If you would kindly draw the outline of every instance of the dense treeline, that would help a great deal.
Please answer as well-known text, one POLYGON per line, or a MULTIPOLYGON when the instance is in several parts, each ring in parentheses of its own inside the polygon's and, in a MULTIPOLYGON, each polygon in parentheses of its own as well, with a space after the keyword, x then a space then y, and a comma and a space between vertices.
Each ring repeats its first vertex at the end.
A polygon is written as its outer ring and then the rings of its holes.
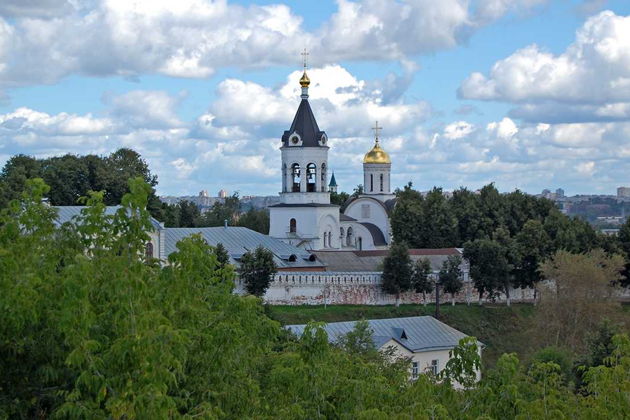
POLYGON ((185 201, 172 205, 161 202, 155 193, 158 180, 156 175, 152 174, 147 164, 137 152, 126 148, 122 148, 106 156, 67 154, 63 156, 40 159, 24 155, 15 155, 8 160, 0 173, 0 208, 6 207, 11 200, 19 198, 26 185, 26 180, 37 177, 42 178, 50 188, 45 197, 51 205, 60 206, 79 205, 79 197, 87 196, 90 191, 104 191, 104 204, 111 206, 119 205, 124 194, 129 192, 127 182, 129 178, 140 177, 152 187, 148 201, 148 209, 152 216, 169 227, 199 227, 222 226, 227 219, 228 225, 243 226, 265 234, 269 233, 269 218, 267 209, 252 209, 246 212, 240 211, 240 201, 238 195, 229 196, 224 203, 216 203, 209 211, 202 214, 195 204, 185 201))
POLYGON ((28 179, 39 177, 43 179, 50 188, 45 197, 52 205, 61 206, 79 205, 78 199, 87 195, 89 191, 104 191, 104 203, 111 206, 119 205, 124 194, 128 192, 128 179, 140 176, 151 188, 148 204, 148 208, 152 215, 160 220, 162 204, 154 192, 158 182, 157 177, 151 173, 147 164, 136 151, 125 148, 121 148, 107 156, 87 155, 82 156, 70 154, 54 157, 40 159, 25 155, 15 155, 8 160, 0 173, 0 208, 6 207, 11 200, 19 198, 26 185, 28 179))
MULTIPOLYGON (((625 256, 630 265, 630 227, 627 223, 618 238, 598 234, 587 222, 581 219, 568 217, 561 213, 550 200, 535 197, 518 191, 502 194, 490 183, 477 192, 462 188, 453 192, 451 197, 447 197, 440 188, 434 188, 424 196, 409 185, 397 191, 398 201, 390 217, 395 242, 404 242, 411 248, 464 247, 465 257, 471 262, 471 275, 480 294, 491 296, 497 293, 508 293, 511 287, 534 287, 541 279, 540 265, 559 250, 582 253, 601 248, 611 255, 618 254, 625 256)), ((625 276, 619 280, 624 286, 629 284, 629 277, 625 276)))
POLYGON ((209 227, 222 226, 226 223, 230 226, 240 226, 248 228, 264 234, 269 234, 269 211, 266 209, 260 209, 252 208, 244 213, 241 209, 240 197, 236 193, 231 196, 226 198, 223 202, 215 202, 211 208, 202 213, 197 205, 189 201, 184 200, 172 205, 163 204, 162 211, 164 222, 166 227, 209 227))
POLYGON ((30 181, 20 202, 11 203, 0 216, 0 418, 281 418, 292 419, 339 418, 375 419, 406 418, 624 418, 630 415, 630 340, 627 335, 600 334, 587 349, 579 384, 569 377, 562 358, 552 350, 541 353, 530 363, 521 363, 515 354, 504 355, 479 384, 471 384, 471 368, 479 362, 469 340, 460 346, 440 379, 425 375, 410 383, 408 360, 392 360, 374 350, 364 323, 337 346, 329 345, 325 332, 314 323, 300 339, 291 337, 266 315, 259 299, 232 294, 234 269, 220 260, 220 253, 196 235, 181 241, 165 267, 143 256, 149 217, 146 209, 151 187, 137 178, 121 201, 123 208, 113 216, 104 215, 103 193, 92 193, 78 225, 55 226, 53 209, 40 202, 48 189, 41 180, 30 181), (471 387, 457 392, 449 384, 454 379, 471 387))

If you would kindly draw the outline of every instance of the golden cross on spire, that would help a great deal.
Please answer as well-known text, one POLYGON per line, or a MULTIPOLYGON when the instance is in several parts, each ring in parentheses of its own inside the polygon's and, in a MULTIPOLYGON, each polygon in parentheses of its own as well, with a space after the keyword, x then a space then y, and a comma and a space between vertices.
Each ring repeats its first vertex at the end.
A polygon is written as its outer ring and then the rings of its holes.
POLYGON ((303 51, 301 54, 303 58, 303 66, 305 72, 308 66, 308 56, 309 54, 306 48, 305 47, 303 51))
POLYGON ((383 129, 383 127, 381 127, 378 125, 378 121, 376 121, 374 127, 372 127, 372 131, 373 129, 375 133, 375 139, 378 144, 379 138, 379 131, 383 129))

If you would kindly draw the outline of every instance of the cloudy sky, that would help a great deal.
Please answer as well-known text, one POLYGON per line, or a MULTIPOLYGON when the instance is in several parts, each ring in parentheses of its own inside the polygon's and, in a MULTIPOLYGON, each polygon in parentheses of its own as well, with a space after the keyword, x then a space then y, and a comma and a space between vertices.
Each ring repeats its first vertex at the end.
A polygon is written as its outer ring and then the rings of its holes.
POLYGON ((474 189, 493 181, 503 192, 518 188, 535 194, 544 188, 563 188, 569 193, 613 193, 617 186, 630 184, 630 0, 320 0, 316 1, 104 0, 1 0, 0 5, 0 166, 13 154, 24 153, 40 157, 71 153, 106 153, 128 146, 141 153, 159 179, 159 194, 186 195, 206 189, 213 194, 221 188, 247 195, 275 194, 280 188, 280 136, 290 125, 299 101, 300 53, 304 47, 310 51, 311 104, 319 124, 330 138, 329 164, 343 190, 350 191, 362 180, 361 158, 374 142, 370 128, 376 119, 383 126, 382 145, 392 155, 394 184, 400 186, 411 180, 422 191, 438 185, 448 190, 463 186, 474 189))

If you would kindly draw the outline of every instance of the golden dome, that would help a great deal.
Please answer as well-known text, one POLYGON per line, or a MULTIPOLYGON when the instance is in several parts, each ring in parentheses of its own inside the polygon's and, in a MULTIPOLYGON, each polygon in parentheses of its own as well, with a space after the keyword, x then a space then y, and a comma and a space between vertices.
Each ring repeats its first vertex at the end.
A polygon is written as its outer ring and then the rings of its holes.
POLYGON ((380 146, 378 140, 377 140, 373 148, 367 153, 365 155, 363 162, 365 164, 391 164, 391 160, 389 156, 380 146))
POLYGON ((304 87, 309 87, 310 83, 310 79, 308 77, 306 73, 306 71, 304 71, 303 75, 300 80, 299 82, 300 82, 301 87, 306 88, 304 87))

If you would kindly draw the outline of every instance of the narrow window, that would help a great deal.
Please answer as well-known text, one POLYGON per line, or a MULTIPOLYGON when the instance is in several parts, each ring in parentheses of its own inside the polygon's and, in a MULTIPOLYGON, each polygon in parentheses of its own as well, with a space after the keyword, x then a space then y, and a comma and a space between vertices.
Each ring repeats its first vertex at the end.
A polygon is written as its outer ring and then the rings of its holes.
POLYGON ((347 229, 346 244, 347 246, 351 246, 353 245, 352 242, 354 238, 353 237, 353 231, 352 227, 348 227, 347 229))
POLYGON ((419 374, 419 363, 415 361, 413 362, 412 363, 412 370, 411 375, 412 379, 417 379, 419 374))
POLYGON ((150 242, 148 242, 145 246, 145 255, 147 259, 152 258, 153 258, 153 250, 154 252, 153 244, 150 242))
POLYGON ((384 188, 384 175, 382 174, 380 174, 380 191, 383 192, 384 188))
POLYGON ((435 359, 431 361, 430 371, 433 375, 437 376, 437 375, 439 372, 439 360, 435 359))
POLYGON ((358 239, 358 250, 362 250, 362 239, 360 236, 358 239))
POLYGON ((370 174, 370 191, 372 192, 374 191, 373 184, 373 174, 370 174))
POLYGON ((296 226, 297 228, 296 220, 297 219, 294 218, 290 219, 290 224, 289 228, 290 228, 289 232, 292 233, 296 233, 296 226))

